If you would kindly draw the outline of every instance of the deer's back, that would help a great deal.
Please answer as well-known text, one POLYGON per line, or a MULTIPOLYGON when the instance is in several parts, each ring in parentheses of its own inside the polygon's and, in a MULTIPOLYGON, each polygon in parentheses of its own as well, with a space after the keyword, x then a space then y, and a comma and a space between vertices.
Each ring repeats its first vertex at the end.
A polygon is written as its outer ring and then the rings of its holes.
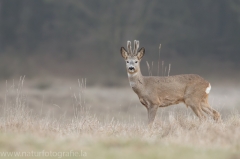
POLYGON ((142 96, 144 96, 150 99, 157 100, 154 98, 158 98, 160 100, 167 100, 171 101, 172 100, 177 103, 178 99, 180 101, 179 102, 184 100, 188 94, 190 95, 194 93, 197 95, 202 96, 207 93, 204 92, 209 85, 209 82, 208 82, 198 75, 192 74, 185 74, 183 75, 179 75, 163 77, 151 76, 144 76, 143 80, 144 82, 144 88, 142 96))

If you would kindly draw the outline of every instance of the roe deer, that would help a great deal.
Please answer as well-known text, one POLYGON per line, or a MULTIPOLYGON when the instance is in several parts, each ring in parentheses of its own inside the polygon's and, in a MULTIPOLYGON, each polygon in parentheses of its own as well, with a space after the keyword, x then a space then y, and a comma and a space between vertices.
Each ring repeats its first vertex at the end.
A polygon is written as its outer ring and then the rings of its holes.
POLYGON ((182 102, 186 104, 187 108, 189 106, 193 111, 200 119, 205 118, 204 112, 207 114, 212 116, 214 120, 220 120, 220 115, 217 111, 210 107, 208 100, 208 95, 211 89, 211 84, 198 75, 192 74, 186 74, 171 76, 164 77, 152 76, 142 76, 140 68, 140 62, 145 53, 145 48, 138 50, 139 46, 139 41, 134 40, 134 49, 132 50, 130 41, 127 42, 127 50, 122 46, 120 50, 122 56, 126 62, 126 67, 130 84, 133 90, 138 96, 141 103, 147 108, 148 114, 148 123, 151 127, 155 118, 158 107, 164 107, 168 106, 182 102))

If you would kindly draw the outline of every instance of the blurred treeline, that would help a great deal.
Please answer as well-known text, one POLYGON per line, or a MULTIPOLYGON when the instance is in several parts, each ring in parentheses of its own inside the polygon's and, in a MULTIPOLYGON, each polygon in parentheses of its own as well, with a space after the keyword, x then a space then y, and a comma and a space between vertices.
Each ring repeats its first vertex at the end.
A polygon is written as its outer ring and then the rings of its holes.
POLYGON ((172 68, 173 73, 211 73, 213 71, 221 73, 225 67, 225 73, 238 69, 240 56, 240 0, 203 0, 199 1, 185 0, 98 0, 0 0, 0 73, 2 77, 10 77, 15 74, 28 74, 31 76, 47 73, 52 74, 65 74, 69 76, 76 75, 97 77, 108 74, 114 76, 126 74, 123 62, 119 52, 120 46, 126 46, 126 41, 136 39, 140 40, 140 47, 144 46, 147 50, 145 59, 150 61, 158 58, 158 49, 160 42, 162 45, 161 56, 175 67, 172 68))

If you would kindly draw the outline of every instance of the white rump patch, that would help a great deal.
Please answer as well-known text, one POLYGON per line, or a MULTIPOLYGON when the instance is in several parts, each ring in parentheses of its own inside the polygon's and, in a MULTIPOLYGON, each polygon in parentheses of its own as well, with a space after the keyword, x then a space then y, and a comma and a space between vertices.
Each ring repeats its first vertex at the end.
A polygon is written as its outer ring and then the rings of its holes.
POLYGON ((210 82, 208 87, 207 87, 205 92, 208 94, 210 93, 211 87, 210 82))

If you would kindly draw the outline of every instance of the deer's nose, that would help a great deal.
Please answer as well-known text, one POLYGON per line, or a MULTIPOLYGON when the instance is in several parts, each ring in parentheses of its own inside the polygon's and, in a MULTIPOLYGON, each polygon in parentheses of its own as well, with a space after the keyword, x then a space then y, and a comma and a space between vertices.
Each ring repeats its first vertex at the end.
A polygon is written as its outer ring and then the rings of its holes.
POLYGON ((130 66, 132 67, 129 67, 129 70, 134 70, 134 67, 130 66))

